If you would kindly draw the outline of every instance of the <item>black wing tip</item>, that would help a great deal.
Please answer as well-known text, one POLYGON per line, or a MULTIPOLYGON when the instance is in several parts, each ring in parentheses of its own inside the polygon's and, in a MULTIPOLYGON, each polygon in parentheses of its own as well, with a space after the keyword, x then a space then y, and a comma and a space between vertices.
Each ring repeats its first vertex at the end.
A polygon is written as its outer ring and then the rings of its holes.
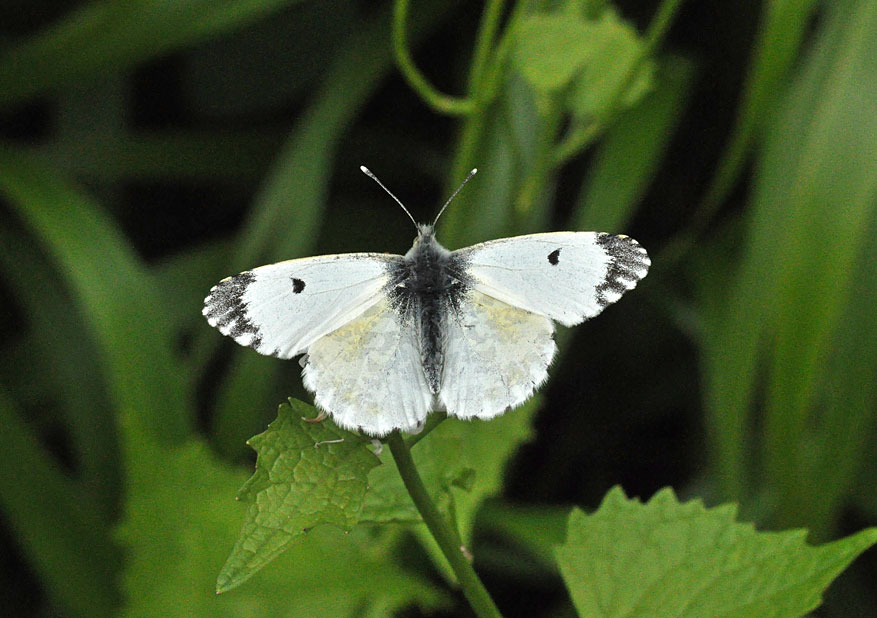
POLYGON ((626 267, 634 272, 641 270, 645 271, 639 277, 640 279, 644 277, 651 263, 648 253, 635 239, 623 234, 598 233, 596 241, 619 266, 626 267))
POLYGON ((216 328, 223 334, 229 336, 240 344, 258 350, 262 344, 262 335, 259 328, 254 324, 248 315, 247 306, 243 299, 246 290, 255 280, 255 275, 250 271, 245 271, 223 280, 218 284, 212 287, 204 302, 202 312, 210 325, 216 328))
POLYGON ((622 234, 599 233, 596 240, 610 258, 604 280, 597 288, 597 302, 603 308, 615 302, 626 292, 636 287, 637 283, 647 275, 651 262, 647 252, 637 241, 630 237, 622 234))

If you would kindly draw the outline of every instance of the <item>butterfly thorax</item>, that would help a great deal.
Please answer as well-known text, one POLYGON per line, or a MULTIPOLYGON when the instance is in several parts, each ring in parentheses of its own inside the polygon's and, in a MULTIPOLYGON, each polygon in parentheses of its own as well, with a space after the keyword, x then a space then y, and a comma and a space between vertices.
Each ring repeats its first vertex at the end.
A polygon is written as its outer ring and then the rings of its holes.
POLYGON ((464 265, 459 257, 445 248, 436 240, 431 226, 420 226, 418 236, 410 251, 392 268, 389 294, 394 308, 402 321, 412 325, 417 333, 423 369, 431 390, 436 395, 440 389, 444 359, 446 322, 454 313, 467 289, 464 265))

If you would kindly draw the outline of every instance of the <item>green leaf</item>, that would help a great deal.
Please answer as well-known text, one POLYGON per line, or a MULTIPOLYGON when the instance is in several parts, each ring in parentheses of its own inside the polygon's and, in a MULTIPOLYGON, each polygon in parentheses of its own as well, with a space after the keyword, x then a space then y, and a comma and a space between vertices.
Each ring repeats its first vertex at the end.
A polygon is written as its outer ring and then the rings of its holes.
POLYGON ((749 524, 735 523, 736 507, 728 504, 707 510, 699 501, 679 503, 670 488, 660 491, 646 504, 627 498, 617 486, 608 493, 599 509, 590 516, 575 508, 570 515, 566 543, 556 549, 558 563, 579 615, 590 617, 649 617, 795 618, 819 606, 823 591, 848 564, 877 541, 877 528, 872 528, 838 541, 816 547, 805 544, 806 530, 760 533, 749 524))
MULTIPOLYGON (((744 492, 753 459, 764 462, 767 480, 777 497, 778 522, 802 522, 822 477, 801 474, 810 456, 812 417, 830 345, 846 303, 856 289, 855 259, 867 248, 867 231, 877 205, 877 175, 873 174, 877 136, 877 100, 864 96, 862 85, 872 79, 877 66, 877 5, 868 1, 846 0, 830 4, 821 30, 800 73, 788 91, 767 133, 756 177, 742 250, 742 261, 726 291, 728 303, 700 302, 706 315, 703 348, 706 402, 718 473, 724 495, 740 497, 744 492), (752 441, 747 433, 754 424, 752 404, 758 383, 766 383, 767 403, 758 425, 764 428, 765 439, 752 441), (761 444, 764 454, 754 458, 747 450, 747 443, 761 444), (767 378, 757 372, 766 366, 767 378)), ((808 526, 821 527, 823 523, 808 518, 808 526)), ((835 413, 843 417, 848 413, 840 408, 835 413)))
POLYGON ((37 243, 29 235, 0 224, 0 267, 16 298, 28 317, 27 336, 15 341, 25 349, 11 351, 8 345, 3 347, 3 360, 10 372, 4 372, 4 377, 14 378, 14 382, 4 384, 16 402, 25 407, 29 404, 57 412, 69 428, 71 454, 85 493, 96 500, 105 514, 110 517, 117 511, 122 472, 118 465, 118 451, 114 412, 101 371, 100 355, 82 311, 75 303, 60 274, 37 243), (35 375, 43 376, 43 380, 34 380, 35 375))
POLYGON ((611 10, 605 12, 600 20, 589 23, 588 34, 590 50, 582 71, 575 78, 569 101, 574 114, 580 117, 587 117, 599 114, 615 102, 616 93, 623 87, 618 105, 622 108, 629 107, 636 103, 651 89, 654 80, 655 64, 651 59, 641 63, 643 43, 634 27, 619 18, 615 12, 611 10))
POLYGON ((268 568, 253 577, 247 585, 218 596, 215 592, 216 576, 239 532, 242 509, 231 500, 233 488, 242 485, 247 474, 220 461, 203 442, 194 440, 169 448, 157 443, 132 414, 122 425, 128 482, 125 512, 117 535, 125 545, 127 558, 123 584, 127 605, 122 615, 133 618, 210 616, 214 618, 329 616, 387 616, 402 607, 415 604, 427 609, 443 604, 448 598, 432 583, 401 567, 396 556, 398 535, 394 529, 376 530, 362 525, 347 533, 333 526, 318 526, 294 544, 268 568))
MULTIPOLYGON (((821 523, 821 528, 813 531, 826 536, 835 528, 855 487, 857 475, 875 461, 873 442, 877 425, 877 382, 874 378, 877 373, 877 313, 874 309, 874 301, 877 297, 877 264, 870 243, 864 243, 855 268, 856 284, 832 341, 832 352, 822 377, 819 428, 822 439, 813 441, 806 460, 814 498, 808 506, 812 514, 808 519, 821 523)), ((876 483, 866 483, 862 493, 877 503, 876 483)), ((877 233, 877 215, 873 215, 867 238, 874 238, 877 233)))
MULTIPOLYGON (((838 329, 846 305, 858 292, 861 285, 855 262, 871 248, 870 225, 877 213, 877 99, 863 96, 861 86, 877 74, 877 3, 856 0, 835 3, 829 13, 822 45, 817 45, 765 145, 763 176, 766 182, 757 196, 770 199, 778 189, 780 199, 759 206, 774 209, 785 196, 790 217, 802 217, 788 223, 799 253, 786 266, 786 279, 782 282, 777 309, 778 329, 774 332, 766 387, 764 459, 771 484, 779 488, 778 522, 784 525, 821 525, 807 516, 812 501, 821 499, 822 476, 797 473, 811 458, 810 440, 821 441, 822 435, 811 433, 813 410, 818 401, 820 381, 828 391, 835 386, 821 380, 833 335, 838 329), (794 132, 800 136, 800 159, 782 168, 778 164, 787 160, 788 136, 794 132), (788 186, 778 176, 786 175, 796 183, 788 186)), ((853 409, 833 408, 827 412, 843 423, 854 418, 853 409)), ((823 451, 825 466, 834 466, 833 453, 823 451)), ((847 431, 861 431, 861 427, 849 426, 847 431)), ((865 362, 867 351, 857 361, 865 362)))
POLYGON ((588 27, 588 23, 569 14, 534 15, 522 20, 518 30, 516 43, 512 58, 519 71, 535 88, 545 91, 556 90, 568 84, 594 51, 597 43, 594 38, 592 29, 588 27))
POLYGON ((296 539, 318 524, 328 523, 349 531, 359 520, 369 470, 380 463, 360 436, 337 428, 328 422, 306 422, 303 417, 312 418, 316 415, 314 408, 291 398, 288 404, 280 404, 277 418, 266 431, 247 442, 258 452, 255 473, 240 490, 237 498, 249 504, 241 533, 217 581, 217 592, 227 591, 243 583, 281 553, 296 539))

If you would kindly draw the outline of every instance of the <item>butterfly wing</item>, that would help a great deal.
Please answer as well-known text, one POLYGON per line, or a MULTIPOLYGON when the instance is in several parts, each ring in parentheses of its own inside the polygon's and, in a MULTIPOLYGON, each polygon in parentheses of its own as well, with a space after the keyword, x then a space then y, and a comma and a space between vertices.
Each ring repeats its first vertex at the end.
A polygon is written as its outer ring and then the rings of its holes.
POLYGON ((448 317, 442 385, 439 396, 448 414, 462 418, 491 418, 524 402, 547 377, 547 369, 556 351, 556 346, 552 337, 554 328, 551 320, 544 316, 515 307, 470 288, 448 317))
POLYGON ((596 233, 561 232, 522 236, 488 242, 454 252, 465 270, 468 290, 448 317, 445 359, 440 397, 449 414, 464 418, 490 418, 524 402, 547 377, 547 370, 556 351, 552 319, 569 326, 595 316, 646 275, 650 262, 645 250, 630 237, 596 233))
POLYGON ((316 404, 331 414, 334 421, 342 427, 376 436, 383 436, 395 429, 410 431, 423 421, 432 408, 433 398, 423 370, 417 331, 392 307, 388 298, 383 297, 366 311, 348 323, 315 341, 309 348, 303 375, 305 387, 314 392, 316 404))
POLYGON ((304 353, 313 342, 361 315, 381 299, 382 289, 389 279, 388 267, 402 257, 385 254, 360 253, 323 256, 291 260, 264 266, 227 278, 212 288, 204 303, 203 313, 210 324, 242 345, 248 346, 265 355, 288 358, 304 353))
POLYGON ((635 240, 626 236, 592 232, 556 232, 521 236, 486 242, 453 253, 463 259, 475 290, 511 305, 550 318, 568 326, 577 324, 598 314, 607 306, 617 300, 647 274, 650 263, 647 253, 635 240))

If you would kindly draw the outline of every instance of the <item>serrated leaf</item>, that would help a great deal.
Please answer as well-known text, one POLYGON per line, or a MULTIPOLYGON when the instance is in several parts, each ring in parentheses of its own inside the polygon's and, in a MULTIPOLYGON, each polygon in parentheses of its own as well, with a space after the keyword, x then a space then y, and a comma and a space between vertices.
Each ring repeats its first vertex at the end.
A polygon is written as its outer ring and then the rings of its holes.
POLYGON ((269 425, 268 429, 248 442, 258 454, 255 472, 239 491, 238 498, 249 504, 240 535, 217 580, 217 592, 224 592, 241 584, 279 555, 296 539, 318 524, 327 523, 349 531, 359 520, 369 470, 380 463, 361 437, 336 427, 329 422, 312 423, 303 421, 301 417, 314 417, 314 408, 294 399, 279 407, 277 419, 269 425))
POLYGON ((609 492, 598 510, 589 516, 575 508, 569 517, 567 542, 556 550, 559 567, 580 616, 614 618, 650 616, 654 617, 791 618, 803 615, 819 605, 824 588, 856 557, 877 541, 877 527, 816 548, 805 543, 806 531, 757 532, 751 524, 736 523, 736 505, 725 505, 707 510, 698 500, 680 504, 670 488, 660 491, 646 504, 627 498, 617 486, 609 492))
POLYGON ((196 615, 223 618, 327 616, 340 617, 387 616, 404 606, 417 605, 425 609, 435 608, 448 600, 433 583, 402 567, 394 557, 397 551, 398 531, 388 526, 379 530, 359 525, 349 534, 333 526, 318 526, 291 546, 282 556, 242 587, 219 596, 215 594, 216 575, 240 529, 241 509, 231 499, 232 492, 245 481, 245 473, 220 461, 203 442, 194 440, 169 448, 160 445, 134 422, 139 420, 131 414, 122 425, 127 480, 125 513, 117 535, 124 545, 127 558, 123 581, 126 603, 121 615, 127 618, 189 618, 196 615))
POLYGON ((624 88, 619 101, 620 106, 626 108, 636 103, 651 89, 654 79, 655 63, 650 60, 640 63, 643 43, 634 27, 619 18, 615 11, 606 11, 600 19, 589 23, 590 53, 574 80, 569 100, 573 113, 579 116, 590 116, 600 112, 613 103, 619 88, 624 88), (627 78, 631 71, 635 71, 632 78, 627 78))
POLYGON ((513 57, 513 61, 523 77, 537 89, 547 91, 556 90, 568 84, 593 51, 593 39, 586 22, 570 14, 557 14, 555 15, 533 15, 523 20, 519 28, 513 57))

